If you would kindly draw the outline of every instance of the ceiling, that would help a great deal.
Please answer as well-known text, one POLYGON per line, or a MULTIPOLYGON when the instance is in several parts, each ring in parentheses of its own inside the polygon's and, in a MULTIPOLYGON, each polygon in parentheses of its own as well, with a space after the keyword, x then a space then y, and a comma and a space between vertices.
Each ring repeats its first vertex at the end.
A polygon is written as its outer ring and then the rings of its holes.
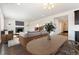
POLYGON ((54 3, 54 5, 55 7, 50 10, 45 9, 42 7, 44 7, 43 3, 21 3, 21 5, 17 5, 16 3, 0 3, 0 5, 2 9, 3 15, 4 13, 5 18, 11 18, 20 19, 24 19, 28 21, 37 20, 41 18, 46 17, 48 16, 57 14, 63 12, 77 8, 79 8, 79 3, 54 3))

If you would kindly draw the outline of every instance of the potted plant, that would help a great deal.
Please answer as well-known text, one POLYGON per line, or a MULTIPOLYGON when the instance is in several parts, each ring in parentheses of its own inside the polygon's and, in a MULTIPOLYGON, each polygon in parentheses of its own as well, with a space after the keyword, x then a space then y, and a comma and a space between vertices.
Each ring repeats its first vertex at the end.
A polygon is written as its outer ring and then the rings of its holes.
POLYGON ((50 37, 50 32, 55 30, 55 28, 53 24, 52 23, 52 22, 45 24, 45 28, 46 30, 49 34, 49 40, 51 40, 50 37))

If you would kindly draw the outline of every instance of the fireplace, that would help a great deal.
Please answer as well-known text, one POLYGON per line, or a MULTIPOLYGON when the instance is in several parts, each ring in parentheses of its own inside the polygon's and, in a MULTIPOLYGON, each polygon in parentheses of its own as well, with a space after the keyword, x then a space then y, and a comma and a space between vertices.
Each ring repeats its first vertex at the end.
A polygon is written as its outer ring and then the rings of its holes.
POLYGON ((79 42, 79 31, 75 31, 75 41, 79 42))
POLYGON ((24 32, 24 27, 16 27, 16 33, 23 32, 24 32))

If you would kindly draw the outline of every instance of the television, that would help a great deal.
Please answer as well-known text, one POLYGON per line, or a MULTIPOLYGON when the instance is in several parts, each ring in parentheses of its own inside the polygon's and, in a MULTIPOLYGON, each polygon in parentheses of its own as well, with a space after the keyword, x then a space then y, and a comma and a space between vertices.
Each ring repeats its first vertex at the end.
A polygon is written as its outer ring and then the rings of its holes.
POLYGON ((24 26, 24 22, 22 21, 15 21, 15 25, 18 26, 24 26))

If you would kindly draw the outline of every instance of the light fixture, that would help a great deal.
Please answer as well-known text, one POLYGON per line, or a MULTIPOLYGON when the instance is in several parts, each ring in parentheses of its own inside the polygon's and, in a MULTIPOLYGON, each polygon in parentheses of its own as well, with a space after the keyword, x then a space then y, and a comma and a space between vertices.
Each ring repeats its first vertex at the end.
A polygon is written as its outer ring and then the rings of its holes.
POLYGON ((39 27, 39 24, 37 24, 36 27, 39 27))
POLYGON ((44 9, 48 9, 49 10, 53 8, 54 8, 54 4, 52 3, 44 3, 44 9))
POLYGON ((17 3, 17 5, 21 5, 21 3, 17 3))

